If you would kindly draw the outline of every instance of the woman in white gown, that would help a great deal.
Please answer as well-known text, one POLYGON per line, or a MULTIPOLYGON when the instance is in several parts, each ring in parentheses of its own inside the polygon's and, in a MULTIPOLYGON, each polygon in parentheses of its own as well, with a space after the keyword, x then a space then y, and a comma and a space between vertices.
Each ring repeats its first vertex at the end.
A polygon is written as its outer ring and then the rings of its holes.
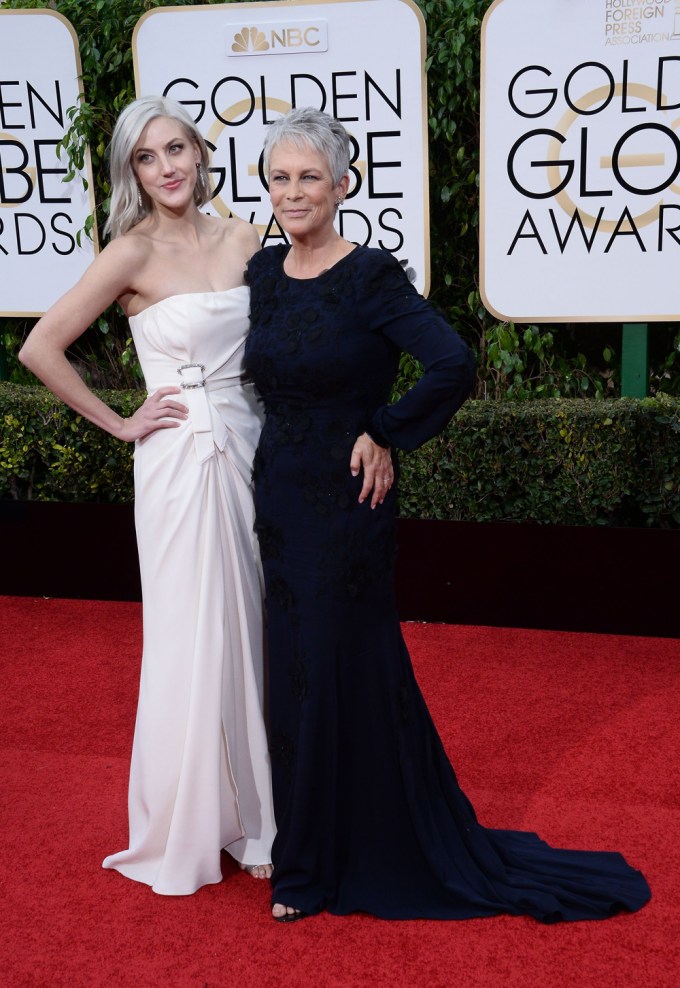
POLYGON ((111 145, 112 200, 108 228, 114 236, 79 282, 38 321, 20 353, 21 360, 53 391, 79 413, 122 440, 135 441, 135 513, 142 582, 144 638, 140 691, 129 784, 129 848, 106 858, 103 864, 164 894, 184 895, 222 879, 220 856, 223 847, 256 878, 269 878, 274 827, 268 750, 263 715, 263 646, 261 572, 253 530, 251 465, 262 422, 253 387, 243 379, 242 355, 248 323, 249 294, 242 277, 247 260, 260 247, 255 229, 240 220, 208 217, 198 210, 209 197, 206 144, 182 106, 166 98, 145 97, 128 106, 117 122, 111 145), (64 350, 116 299, 128 316, 149 396, 135 414, 125 420, 95 396, 69 364, 64 350))

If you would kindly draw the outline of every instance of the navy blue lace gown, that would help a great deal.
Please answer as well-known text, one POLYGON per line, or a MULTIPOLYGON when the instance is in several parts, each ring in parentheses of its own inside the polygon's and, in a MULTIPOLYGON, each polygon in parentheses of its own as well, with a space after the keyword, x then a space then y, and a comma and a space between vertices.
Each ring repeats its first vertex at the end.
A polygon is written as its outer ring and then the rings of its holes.
POLYGON ((245 361, 265 403, 266 420, 255 462, 256 516, 265 576, 268 618, 270 734, 277 833, 273 849, 273 900, 311 913, 364 911, 385 918, 464 918, 506 913, 529 914, 545 922, 607 917, 623 909, 637 910, 650 898, 647 883, 619 854, 552 849, 534 834, 484 829, 460 788, 417 685, 401 634, 393 589, 395 494, 374 510, 358 502, 361 480, 349 474, 350 453, 357 435, 367 430, 381 444, 412 450, 442 429, 474 385, 474 364, 466 345, 411 285, 398 262, 384 251, 358 247, 326 272, 311 280, 292 280, 283 271, 286 246, 260 250, 250 261, 251 325, 245 361), (391 408, 386 405, 402 349, 420 358, 426 371, 417 386, 391 408))

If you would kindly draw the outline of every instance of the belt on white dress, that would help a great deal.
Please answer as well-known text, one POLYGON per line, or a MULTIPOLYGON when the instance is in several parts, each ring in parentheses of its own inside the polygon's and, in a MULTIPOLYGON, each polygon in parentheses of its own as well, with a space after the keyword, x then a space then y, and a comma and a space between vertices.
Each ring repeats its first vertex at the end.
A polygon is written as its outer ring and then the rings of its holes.
POLYGON ((228 442, 228 428, 220 416, 212 412, 208 393, 234 387, 242 386, 243 382, 239 378, 213 381, 204 379, 205 366, 197 363, 182 364, 177 371, 181 378, 181 386, 188 409, 190 426, 194 435, 194 444, 198 461, 202 463, 214 455, 216 446, 222 452, 228 442))

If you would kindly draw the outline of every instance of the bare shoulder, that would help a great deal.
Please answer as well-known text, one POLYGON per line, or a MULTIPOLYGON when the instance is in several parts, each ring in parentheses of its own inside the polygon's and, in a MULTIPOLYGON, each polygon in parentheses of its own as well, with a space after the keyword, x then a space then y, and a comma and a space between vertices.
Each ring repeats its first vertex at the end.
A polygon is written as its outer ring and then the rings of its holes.
POLYGON ((239 237, 247 246, 251 247, 253 251, 259 249, 260 245, 260 239, 255 226, 251 223, 234 217, 232 221, 235 225, 235 236, 239 237))
POLYGON ((89 305, 92 297, 100 300, 104 306, 109 304, 131 285, 143 262, 142 250, 137 248, 134 243, 129 243, 127 235, 110 242, 101 250, 76 284, 67 293, 68 297, 78 298, 83 305, 89 305))
POLYGON ((137 272, 149 256, 149 238, 133 230, 109 242, 101 252, 99 256, 109 264, 117 266, 127 272, 137 272))
POLYGON ((115 289, 115 296, 127 314, 131 300, 140 295, 145 298, 148 290, 149 274, 153 267, 154 249, 153 241, 143 229, 138 226, 113 240, 105 247, 99 257, 105 260, 102 270, 105 277, 109 276, 115 289))
POLYGON ((237 217, 231 217, 219 220, 223 242, 231 250, 237 247, 247 260, 260 246, 259 236, 254 225, 237 217))

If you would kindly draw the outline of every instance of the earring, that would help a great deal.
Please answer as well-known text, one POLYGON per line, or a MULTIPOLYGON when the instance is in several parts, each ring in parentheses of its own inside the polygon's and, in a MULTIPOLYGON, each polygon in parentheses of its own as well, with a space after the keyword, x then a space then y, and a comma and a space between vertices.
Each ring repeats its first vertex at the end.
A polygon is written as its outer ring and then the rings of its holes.
POLYGON ((337 208, 344 204, 344 198, 336 198, 335 200, 335 204, 336 208, 337 208))
POLYGON ((143 207, 143 202, 142 198, 141 191, 138 186, 137 193, 138 208, 141 210, 143 207))
POLYGON ((195 192, 199 197, 206 198, 210 198, 211 192, 210 179, 206 168, 201 161, 196 163, 197 172, 195 192))

